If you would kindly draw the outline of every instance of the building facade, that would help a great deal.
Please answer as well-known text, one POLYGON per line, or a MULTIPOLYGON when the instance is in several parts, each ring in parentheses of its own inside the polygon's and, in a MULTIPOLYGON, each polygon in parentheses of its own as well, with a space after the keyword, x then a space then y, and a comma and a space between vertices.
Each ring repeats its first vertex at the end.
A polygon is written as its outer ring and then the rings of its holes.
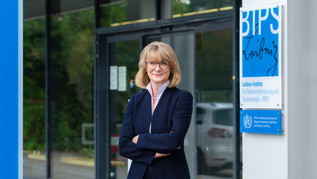
POLYGON ((191 126, 185 139, 185 150, 190 170, 191 178, 315 178, 314 142, 316 109, 314 111, 316 97, 314 93, 316 72, 314 58, 317 36, 313 29, 316 25, 313 20, 316 3, 312 1, 299 2, 282 0, 277 2, 246 0, 242 1, 158 0, 86 0, 74 1, 70 0, 46 1, 31 0, 27 1, 17 0, 2 6, 4 28, 1 45, 2 76, 9 74, 10 78, 1 78, 1 82, 10 87, 2 93, 5 102, 1 103, 1 122, 4 124, 0 130, 5 142, 0 152, 3 159, 0 166, 2 178, 65 178, 69 179, 76 178, 126 178, 130 161, 118 155, 118 140, 126 105, 131 95, 140 91, 134 84, 134 77, 138 69, 139 54, 144 46, 153 41, 162 41, 171 45, 175 51, 180 64, 183 79, 178 87, 189 91, 194 95, 194 106, 191 126), (278 135, 250 133, 240 133, 240 110, 245 109, 240 106, 239 75, 239 66, 240 8, 248 9, 265 7, 269 5, 277 5, 282 7, 282 46, 281 55, 282 89, 281 112, 282 133, 278 135), (12 46, 2 43, 11 41, 17 44, 12 46), (7 39, 17 33, 17 39, 7 39))
POLYGON ((232 1, 213 2, 197 1, 129 1, 62 1, 39 3, 32 1, 24 2, 24 111, 24 177, 71 178, 126 178, 129 161, 118 154, 118 139, 126 105, 131 95, 141 90, 134 85, 134 77, 138 69, 139 54, 143 47, 153 41, 164 41, 173 47, 178 57, 182 72, 182 81, 179 87, 190 91, 195 98, 194 111, 191 126, 186 137, 185 149, 192 178, 203 176, 217 176, 234 177, 235 152, 239 152, 234 145, 235 131, 233 102, 235 98, 233 73, 234 67, 233 63, 234 17, 234 6, 232 1), (38 131, 29 130, 30 126, 38 131))

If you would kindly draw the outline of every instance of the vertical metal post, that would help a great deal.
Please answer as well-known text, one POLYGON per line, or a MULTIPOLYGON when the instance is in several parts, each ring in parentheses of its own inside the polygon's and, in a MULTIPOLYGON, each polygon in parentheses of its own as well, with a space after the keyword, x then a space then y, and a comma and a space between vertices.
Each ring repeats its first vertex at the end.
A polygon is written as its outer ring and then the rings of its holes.
POLYGON ((242 165, 241 164, 241 150, 240 123, 239 112, 240 108, 239 89, 239 15, 240 15, 239 11, 241 4, 241 0, 234 0, 233 3, 234 8, 233 15, 233 104, 234 108, 233 109, 233 113, 234 129, 233 140, 235 151, 234 150, 233 177, 234 179, 238 179, 241 178, 242 165))
POLYGON ((107 146, 109 132, 108 129, 108 117, 108 111, 107 109, 109 100, 107 99, 108 93, 107 86, 109 77, 107 76, 108 71, 106 70, 108 66, 107 61, 107 45, 106 36, 100 35, 97 32, 97 30, 100 26, 99 14, 100 10, 99 0, 95 0, 95 49, 94 72, 94 133, 94 141, 95 163, 95 179, 103 179, 110 178, 109 173, 110 158, 109 157, 109 150, 110 146, 107 146))
POLYGON ((107 67, 108 69, 108 64, 106 59, 107 51, 107 44, 105 36, 97 35, 96 38, 96 49, 94 71, 95 76, 94 89, 94 123, 95 129, 94 133, 95 137, 95 175, 96 179, 102 179, 109 178, 109 167, 110 161, 109 154, 110 146, 106 145, 109 143, 108 119, 107 116, 109 116, 108 105, 109 107, 109 99, 106 98, 109 96, 108 92, 108 88, 107 84, 110 82, 108 80, 109 78, 107 74, 108 72, 107 67))
POLYGON ((155 3, 155 19, 156 21, 161 19, 162 18, 162 14, 160 13, 162 13, 161 8, 161 0, 156 0, 155 3))
POLYGON ((46 47, 45 68, 45 111, 46 109, 45 116, 45 123, 46 143, 46 177, 47 179, 51 178, 51 141, 50 123, 51 111, 50 105, 51 97, 51 69, 50 71, 51 62, 50 58, 51 46, 50 38, 51 32, 51 23, 50 19, 51 9, 50 11, 51 0, 47 0, 45 1, 46 22, 46 38, 45 36, 46 43, 46 47))
POLYGON ((100 8, 99 4, 100 4, 99 0, 94 0, 94 9, 95 13, 94 11, 95 18, 94 20, 95 24, 94 28, 95 32, 95 38, 96 36, 96 29, 100 27, 100 23, 99 18, 100 11, 99 8, 100 8))
POLYGON ((95 22, 94 27, 94 34, 95 38, 94 49, 94 89, 94 152, 95 166, 94 171, 95 169, 95 179, 99 178, 99 162, 98 158, 99 158, 98 152, 99 150, 97 149, 98 145, 97 142, 98 142, 97 138, 98 134, 97 130, 97 122, 98 118, 97 111, 97 97, 96 93, 98 92, 97 87, 97 55, 98 40, 97 37, 97 29, 99 26, 99 0, 95 0, 94 3, 94 8, 95 12, 94 13, 95 17, 94 22, 95 22))
POLYGON ((51 19, 51 15, 54 14, 60 13, 61 0, 45 0, 45 7, 46 29, 46 38, 45 36, 46 44, 45 71, 45 112, 46 110, 45 117, 45 122, 46 144, 46 178, 48 179, 52 178, 52 174, 51 169, 52 165, 50 164, 52 163, 51 156, 52 148, 51 150, 52 128, 51 121, 52 113, 52 105, 51 103, 53 98, 54 92, 52 88, 53 85, 52 85, 54 78, 52 71, 54 70, 54 66, 55 66, 54 62, 51 58, 52 46, 52 41, 51 32, 52 26, 51 19))

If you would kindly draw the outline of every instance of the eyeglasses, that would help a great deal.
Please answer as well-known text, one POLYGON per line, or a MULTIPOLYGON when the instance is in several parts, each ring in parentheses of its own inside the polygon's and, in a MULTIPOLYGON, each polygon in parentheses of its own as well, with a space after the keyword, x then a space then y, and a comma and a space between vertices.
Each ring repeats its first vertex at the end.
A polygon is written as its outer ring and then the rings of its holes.
POLYGON ((154 69, 155 69, 158 64, 159 66, 162 70, 164 70, 168 68, 168 64, 164 62, 160 62, 158 63, 151 61, 149 62, 147 62, 147 64, 148 68, 153 70, 154 69))

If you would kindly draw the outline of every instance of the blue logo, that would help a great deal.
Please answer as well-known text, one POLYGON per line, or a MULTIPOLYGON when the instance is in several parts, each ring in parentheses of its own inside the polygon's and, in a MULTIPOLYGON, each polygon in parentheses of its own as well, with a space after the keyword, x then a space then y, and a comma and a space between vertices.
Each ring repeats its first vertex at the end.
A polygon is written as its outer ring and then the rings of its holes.
POLYGON ((243 119, 245 129, 246 128, 251 128, 252 124, 252 117, 248 115, 245 115, 243 119))

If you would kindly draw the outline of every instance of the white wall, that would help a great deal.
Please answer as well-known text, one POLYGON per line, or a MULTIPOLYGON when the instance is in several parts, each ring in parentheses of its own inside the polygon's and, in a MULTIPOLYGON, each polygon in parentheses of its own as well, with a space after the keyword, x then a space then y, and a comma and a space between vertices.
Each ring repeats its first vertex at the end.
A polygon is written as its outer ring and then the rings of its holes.
POLYGON ((287 138, 286 134, 282 135, 276 135, 254 134, 244 133, 243 136, 243 179, 286 179, 287 177, 287 138))
POLYGON ((315 151, 317 151, 317 104, 317 49, 317 24, 316 15, 317 1, 313 0, 303 0, 299 1, 295 0, 289 0, 288 3, 288 48, 288 100, 288 111, 289 117, 288 128, 289 132, 288 139, 289 163, 288 161, 289 171, 289 178, 294 179, 303 178, 308 179, 317 178, 317 155, 315 151))
MULTIPOLYGON (((282 135, 260 134, 243 133, 242 145, 243 171, 243 179, 288 179, 288 138, 287 119, 287 115, 286 111, 287 105, 285 105, 285 100, 283 100, 283 125, 284 132, 282 135)), ((286 3, 282 1, 264 0, 244 0, 242 3, 242 7, 247 7, 262 6, 279 3, 283 5, 283 17, 282 21, 285 22, 286 16, 286 3)), ((283 36, 282 35, 284 48, 283 51, 287 51, 287 47, 285 35, 287 32, 287 27, 283 24, 282 32, 283 36)), ((283 77, 283 81, 287 79, 286 72, 288 72, 282 69, 284 78, 283 77)), ((283 53, 282 58, 283 62, 287 62, 286 57, 283 53)), ((286 95, 286 88, 283 88, 283 94, 286 95)), ((283 63, 284 66, 288 63, 283 63)))
POLYGON ((284 132, 283 135, 267 135, 243 133, 243 179, 310 179, 317 178, 317 155, 315 152, 317 148, 317 56, 317 24, 316 15, 317 1, 313 0, 304 0, 300 1, 296 0, 275 1, 271 0, 243 0, 242 7, 248 7, 279 3, 283 3, 283 53, 283 64, 282 68, 283 72, 283 128, 284 132))

